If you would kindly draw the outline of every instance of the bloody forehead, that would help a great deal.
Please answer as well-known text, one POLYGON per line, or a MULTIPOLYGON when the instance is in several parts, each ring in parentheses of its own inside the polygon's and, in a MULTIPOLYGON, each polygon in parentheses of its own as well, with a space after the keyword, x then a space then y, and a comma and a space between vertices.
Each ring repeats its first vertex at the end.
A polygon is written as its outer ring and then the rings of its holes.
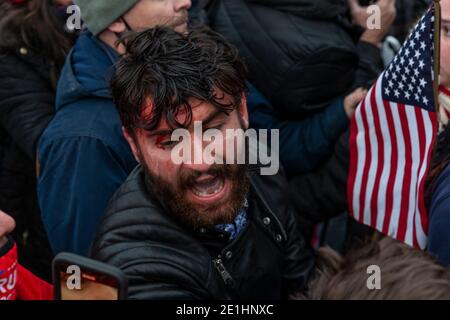
MULTIPOLYGON (((189 119, 187 119, 190 115, 192 118, 192 112, 204 104, 209 102, 204 101, 194 98, 190 98, 186 106, 181 105, 177 108, 175 108, 173 116, 174 116, 179 124, 184 124, 189 125, 189 123, 184 123, 189 119), (191 114, 187 113, 191 112, 191 114)), ((153 101, 148 97, 143 103, 141 108, 140 119, 144 121, 150 121, 154 117, 155 105, 153 101)), ((163 113, 157 124, 154 129, 163 128, 167 128, 167 129, 171 127, 166 118, 166 114, 163 113)))
POLYGON ((143 102, 140 115, 141 120, 142 119, 150 119, 152 116, 153 111, 155 107, 154 103, 151 99, 147 99, 143 102))

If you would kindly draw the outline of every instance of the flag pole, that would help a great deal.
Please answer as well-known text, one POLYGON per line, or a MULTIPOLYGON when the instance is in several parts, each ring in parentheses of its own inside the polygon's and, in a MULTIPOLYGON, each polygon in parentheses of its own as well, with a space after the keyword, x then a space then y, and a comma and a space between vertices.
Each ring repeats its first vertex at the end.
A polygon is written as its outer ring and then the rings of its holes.
POLYGON ((439 100, 439 88, 440 82, 439 84, 440 77, 439 79, 440 71, 440 48, 441 42, 440 44, 441 26, 441 11, 440 0, 434 0, 434 18, 435 16, 434 23, 434 81, 433 85, 434 93, 434 99, 438 123, 440 123, 439 100))
MULTIPOLYGON (((437 131, 434 135, 438 135, 441 125, 443 125, 440 114, 439 96, 440 76, 440 55, 441 15, 441 11, 440 0, 433 0, 434 8, 434 48, 433 57, 434 61, 433 70, 434 74, 433 85, 433 94, 436 113, 437 127, 437 131)), ((436 154, 438 153, 439 145, 439 139, 435 139, 433 148, 432 149, 432 153, 430 167, 428 170, 427 177, 425 181, 425 190, 427 190, 425 193, 425 199, 428 209, 431 202, 430 189, 429 189, 433 182, 436 177, 436 172, 439 172, 440 168, 436 162, 436 154)))

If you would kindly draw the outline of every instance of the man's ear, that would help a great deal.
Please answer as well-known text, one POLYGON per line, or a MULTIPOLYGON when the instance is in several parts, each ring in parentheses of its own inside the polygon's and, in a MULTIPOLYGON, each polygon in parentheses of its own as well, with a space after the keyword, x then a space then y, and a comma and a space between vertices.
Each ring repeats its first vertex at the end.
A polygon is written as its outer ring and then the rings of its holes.
POLYGON ((247 98, 245 93, 243 93, 242 96, 241 101, 241 105, 239 111, 240 116, 243 122, 244 129, 248 129, 249 127, 249 118, 247 104, 247 98))
POLYGON ((118 19, 108 26, 107 30, 112 32, 116 34, 120 34, 126 31, 127 29, 127 27, 122 18, 118 18, 118 19))
POLYGON ((132 135, 126 128, 122 126, 122 131, 124 136, 128 143, 137 162, 140 163, 140 152, 135 140, 132 135))

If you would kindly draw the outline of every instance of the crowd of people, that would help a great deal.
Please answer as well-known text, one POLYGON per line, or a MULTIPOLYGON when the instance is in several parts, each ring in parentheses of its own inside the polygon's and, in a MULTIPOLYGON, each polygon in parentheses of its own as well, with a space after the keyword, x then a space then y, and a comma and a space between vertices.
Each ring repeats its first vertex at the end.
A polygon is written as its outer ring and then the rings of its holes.
MULTIPOLYGON (((381 28, 367 28, 368 2, 353 0, 119 0, 76 0, 83 22, 81 30, 69 30, 66 25, 71 0, 0 0, 0 279, 17 267, 16 292, 7 296, 0 289, 0 298, 51 299, 51 260, 60 252, 76 253, 121 268, 129 280, 129 299, 450 299, 450 214, 450 190, 448 129, 441 130, 427 189, 430 221, 428 252, 418 251, 357 222, 348 216, 347 187, 350 154, 349 128, 354 112, 376 79, 390 63, 410 31, 432 2, 424 0, 376 0, 381 16, 381 28), (217 132, 253 129, 278 132, 280 169, 276 175, 260 175, 262 164, 174 162, 172 132, 181 127, 192 135, 187 147, 200 154, 210 145, 194 134, 196 122, 217 132), (383 289, 373 291, 366 287, 368 265, 379 265, 383 272, 383 289), (331 228, 329 222, 340 216, 341 227, 331 228), (413 285, 416 273, 421 281, 413 285)), ((442 0, 440 104, 450 112, 450 42, 450 0, 442 0)), ((251 147, 239 139, 221 142, 228 147, 213 157, 228 160, 229 144, 246 153, 251 147)))

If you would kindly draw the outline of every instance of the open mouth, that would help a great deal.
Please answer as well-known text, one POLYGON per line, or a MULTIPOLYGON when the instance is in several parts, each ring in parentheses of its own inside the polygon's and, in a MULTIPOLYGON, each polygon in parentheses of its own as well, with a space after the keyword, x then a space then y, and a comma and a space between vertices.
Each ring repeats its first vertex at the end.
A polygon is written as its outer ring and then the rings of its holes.
POLYGON ((223 177, 206 177, 208 178, 198 179, 195 183, 191 188, 192 193, 196 196, 200 198, 208 198, 213 197, 217 195, 222 192, 225 186, 225 181, 223 177))

